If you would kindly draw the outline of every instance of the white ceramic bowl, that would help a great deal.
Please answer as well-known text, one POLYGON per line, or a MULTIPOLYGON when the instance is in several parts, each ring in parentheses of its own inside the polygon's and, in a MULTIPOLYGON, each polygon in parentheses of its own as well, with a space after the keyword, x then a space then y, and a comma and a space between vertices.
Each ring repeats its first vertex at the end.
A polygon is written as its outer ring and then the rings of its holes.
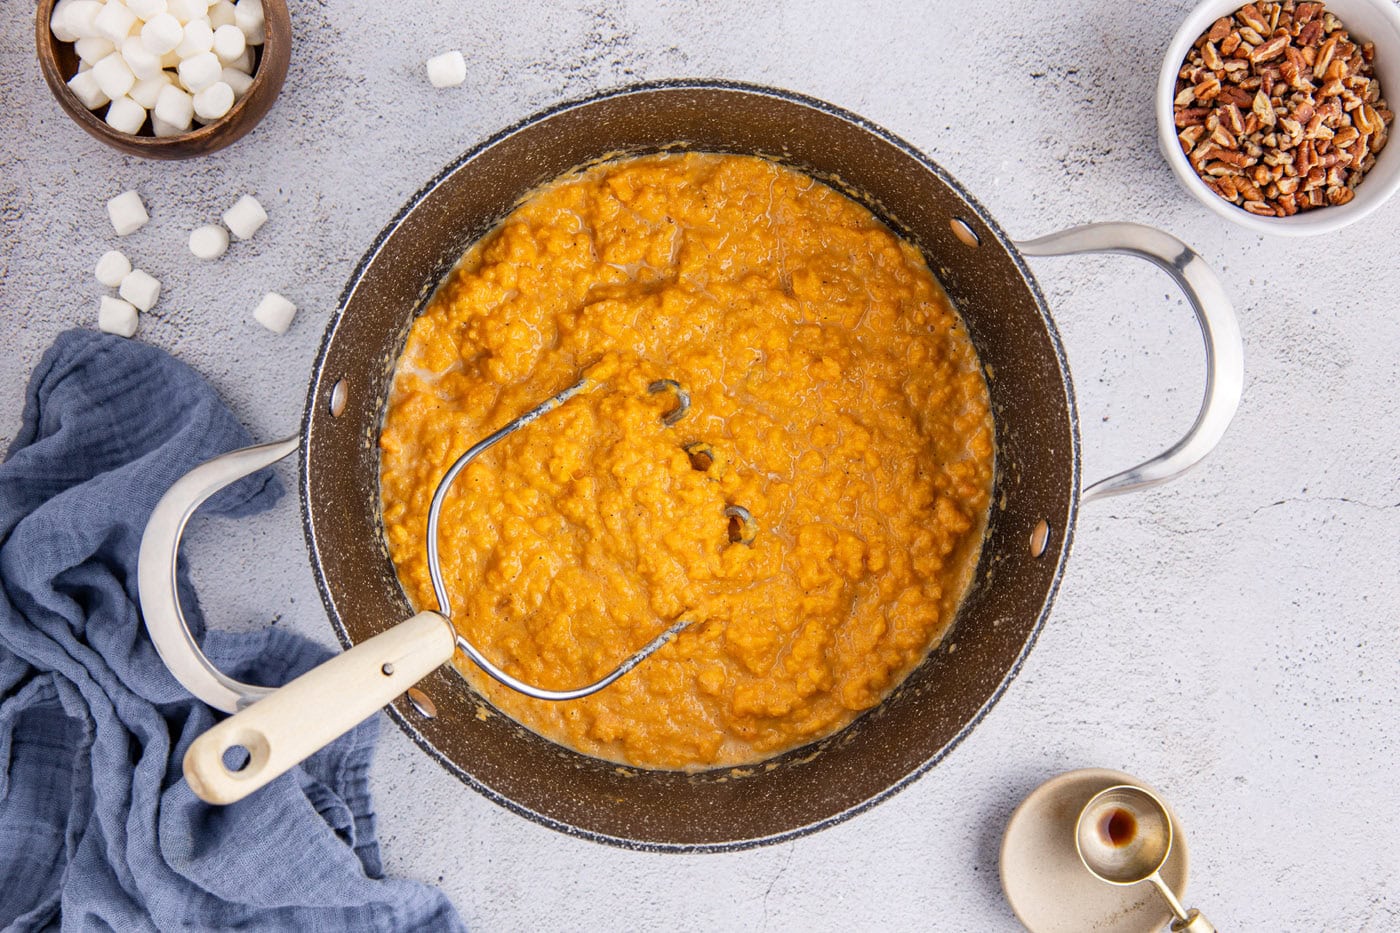
MULTIPOLYGON (((1217 19, 1236 12, 1248 0, 1204 0, 1184 21, 1166 52, 1158 80, 1155 104, 1160 149, 1180 182, 1201 204, 1221 217, 1258 233, 1281 236, 1306 236, 1332 232, 1357 221, 1376 210, 1400 188, 1400 144, 1395 138, 1400 121, 1391 126, 1391 139, 1356 190, 1354 199, 1346 204, 1313 209, 1287 217, 1262 217, 1248 212, 1216 195, 1196 174, 1178 142, 1174 119, 1174 102, 1178 72, 1191 46, 1217 19)), ((1393 111, 1400 103, 1400 6, 1393 0, 1327 0, 1325 8, 1337 16, 1355 40, 1375 43, 1374 70, 1381 83, 1382 94, 1393 111)))

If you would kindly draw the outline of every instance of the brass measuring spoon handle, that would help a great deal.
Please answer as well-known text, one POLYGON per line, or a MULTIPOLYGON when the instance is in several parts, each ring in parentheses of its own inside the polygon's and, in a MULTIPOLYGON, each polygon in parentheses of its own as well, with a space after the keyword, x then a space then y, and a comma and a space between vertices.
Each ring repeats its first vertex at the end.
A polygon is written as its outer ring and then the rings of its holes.
POLYGON ((1196 909, 1185 908, 1170 887, 1161 876, 1159 872, 1155 872, 1146 879, 1158 892, 1167 903, 1175 918, 1170 927, 1172 933, 1216 933, 1214 926, 1196 909))
POLYGON ((1216 928, 1195 908, 1188 910, 1186 920, 1174 920, 1171 926, 1172 933, 1216 933, 1216 928))

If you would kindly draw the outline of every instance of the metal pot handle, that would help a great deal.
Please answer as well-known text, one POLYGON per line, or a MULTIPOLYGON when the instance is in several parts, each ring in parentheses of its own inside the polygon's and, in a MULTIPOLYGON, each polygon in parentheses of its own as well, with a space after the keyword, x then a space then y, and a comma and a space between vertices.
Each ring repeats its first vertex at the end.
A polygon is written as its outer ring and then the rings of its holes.
POLYGON ((191 515, 207 499, 230 484, 297 451, 300 437, 295 436, 226 453, 199 465, 175 482, 158 502, 144 530, 138 560, 138 590, 143 618, 158 654, 176 679, 192 694, 214 708, 231 714, 272 693, 275 688, 246 684, 226 676, 207 658, 194 638, 181 608, 175 567, 182 534, 191 515))
POLYGON ((1206 377, 1203 401, 1193 426, 1175 445, 1156 457, 1086 487, 1081 499, 1087 501, 1139 490, 1171 480, 1193 467, 1217 446, 1238 408, 1243 388, 1243 347, 1238 322, 1230 300, 1220 279, 1198 254, 1174 236, 1155 228, 1131 223, 1098 223, 1071 228, 1032 240, 1014 243, 1018 250, 1028 256, 1056 256, 1095 253, 1130 254, 1147 260, 1163 269, 1173 278, 1194 310, 1201 329, 1205 349, 1206 377))

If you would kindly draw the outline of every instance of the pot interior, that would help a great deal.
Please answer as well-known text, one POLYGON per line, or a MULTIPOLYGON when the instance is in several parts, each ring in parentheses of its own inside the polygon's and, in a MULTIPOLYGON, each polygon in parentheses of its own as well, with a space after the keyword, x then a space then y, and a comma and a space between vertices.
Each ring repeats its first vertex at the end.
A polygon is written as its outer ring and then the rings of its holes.
POLYGON ((452 165, 417 195, 373 245, 351 280, 325 338, 310 387, 302 451, 303 515, 314 568, 330 618, 347 647, 382 631, 412 614, 383 543, 379 507, 377 434, 393 368, 412 319, 463 252, 531 189, 579 165, 610 156, 678 148, 763 155, 812 174, 864 203, 921 250, 963 317, 986 370, 996 423, 997 477, 989 526, 975 582, 945 642, 883 703, 837 735, 751 768, 688 774, 632 770, 581 755, 542 739, 491 709, 448 667, 419 684, 437 712, 429 719, 402 697, 390 708, 397 722, 435 759, 488 797, 556 829, 634 847, 674 849, 730 848, 769 842, 830 824, 892 793, 940 759, 978 721, 1015 674, 1047 613, 1068 553, 1078 492, 1078 437, 1067 365, 1039 291, 1002 232, 947 174, 900 140, 831 106, 771 89, 725 84, 668 83, 628 89, 560 107, 507 130, 452 165), (1031 537, 1042 520, 1050 529, 1044 553, 1032 555, 1031 537), (329 399, 342 382, 346 405, 336 416, 329 399))

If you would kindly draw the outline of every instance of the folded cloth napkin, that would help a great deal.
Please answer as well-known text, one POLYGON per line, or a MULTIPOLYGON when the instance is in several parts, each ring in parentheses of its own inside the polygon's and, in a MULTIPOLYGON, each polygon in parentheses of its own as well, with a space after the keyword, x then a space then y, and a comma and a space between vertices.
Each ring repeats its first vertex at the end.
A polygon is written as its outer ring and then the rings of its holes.
MULTIPOLYGON (((137 606, 136 559, 144 525, 159 496, 186 470, 251 440, 203 379, 160 349, 94 332, 72 331, 61 335, 33 373, 19 434, 0 468, 0 927, 13 930, 292 929, 304 931, 463 929, 446 896, 430 885, 383 879, 366 779, 377 725, 373 719, 246 800, 223 808, 198 801, 182 778, 181 760, 190 742, 215 722, 215 713, 183 690, 164 667, 146 633, 137 606)), ((239 679, 278 685, 327 658, 324 648, 270 627, 255 635, 207 632, 202 645, 215 663, 239 679)), ((209 512, 236 517, 267 508, 281 493, 274 476, 264 471, 227 489, 205 505, 209 512)), ((187 614, 202 629, 196 603, 182 574, 181 583, 187 614)))

